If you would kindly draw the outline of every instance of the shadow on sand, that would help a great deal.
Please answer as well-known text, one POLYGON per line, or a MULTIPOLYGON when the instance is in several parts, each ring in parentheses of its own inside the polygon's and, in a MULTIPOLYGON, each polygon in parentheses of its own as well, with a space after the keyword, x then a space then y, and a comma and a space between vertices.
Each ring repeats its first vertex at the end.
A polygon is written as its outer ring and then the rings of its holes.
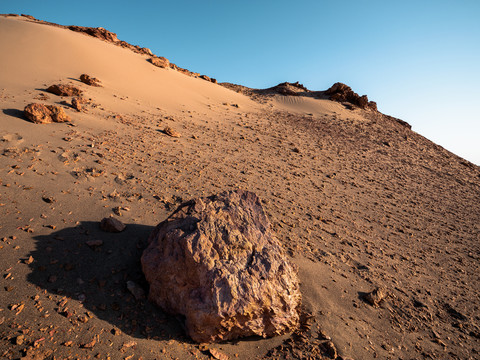
POLYGON ((35 260, 30 266, 32 271, 28 277, 30 282, 52 294, 63 296, 83 302, 83 307, 99 318, 111 324, 125 333, 138 338, 153 338, 159 340, 175 339, 190 342, 177 319, 165 313, 146 299, 138 300, 127 289, 127 281, 133 281, 148 293, 148 286, 141 269, 140 258, 153 227, 134 224, 128 224, 125 232, 113 234, 101 231, 98 222, 83 222, 76 226, 60 230, 49 235, 33 237, 36 241, 36 250, 30 254, 35 260), (88 245, 86 241, 99 240, 103 243, 96 246, 88 245))
POLYGON ((22 110, 16 109, 3 109, 2 112, 6 115, 21 119, 27 121, 22 110))

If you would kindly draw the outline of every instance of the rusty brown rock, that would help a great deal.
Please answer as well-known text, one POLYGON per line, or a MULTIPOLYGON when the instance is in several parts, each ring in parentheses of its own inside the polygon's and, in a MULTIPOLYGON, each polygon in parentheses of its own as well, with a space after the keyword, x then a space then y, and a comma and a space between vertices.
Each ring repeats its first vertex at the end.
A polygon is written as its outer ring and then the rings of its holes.
POLYGON ((170 66, 170 64, 169 60, 163 57, 153 57, 148 60, 154 65, 161 68, 166 68, 167 70, 170 66))
POLYGON ((380 287, 375 289, 371 292, 366 294, 364 298, 368 303, 374 307, 378 307, 383 300, 387 297, 387 291, 383 288, 380 287))
POLYGON ((79 89, 71 85, 58 84, 54 84, 47 88, 47 91, 56 95, 61 96, 81 96, 83 92, 79 89))
POLYGON ((90 86, 100 87, 102 86, 100 80, 94 77, 92 77, 87 74, 82 74, 80 77, 80 81, 90 86))
POLYGON ((91 36, 114 43, 119 41, 116 34, 105 29, 101 27, 93 28, 78 26, 68 26, 68 30, 69 29, 73 31, 84 33, 91 36))
POLYGON ((178 138, 181 137, 181 134, 170 127, 169 128, 168 126, 164 128, 163 132, 167 135, 169 136, 178 138))
POLYGON ((84 99, 79 97, 76 97, 72 99, 72 107, 78 111, 80 112, 82 109, 82 104, 84 103, 84 99))
POLYGON ((125 230, 126 226, 125 224, 124 224, 120 221, 112 217, 108 217, 110 218, 105 218, 101 220, 100 227, 103 231, 115 233, 121 232, 121 231, 125 230))
POLYGON ((194 341, 207 343, 255 335, 267 337, 283 334, 297 328, 299 321, 298 309, 301 299, 296 269, 288 260, 270 226, 259 199, 254 193, 239 190, 205 198, 198 198, 182 204, 171 216, 157 226, 149 238, 149 245, 142 255, 142 269, 150 286, 149 299, 168 312, 185 315, 187 331, 194 341))
POLYGON ((33 123, 42 124, 57 122, 58 123, 67 122, 71 121, 70 117, 66 114, 63 108, 53 105, 47 105, 36 103, 31 103, 25 107, 24 112, 25 117, 33 123))

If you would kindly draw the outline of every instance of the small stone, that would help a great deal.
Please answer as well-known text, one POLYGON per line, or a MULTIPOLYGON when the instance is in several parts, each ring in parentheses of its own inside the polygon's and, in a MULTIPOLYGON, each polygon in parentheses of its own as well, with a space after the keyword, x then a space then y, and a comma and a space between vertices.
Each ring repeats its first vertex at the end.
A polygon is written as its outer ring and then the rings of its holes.
POLYGON ((170 127, 166 126, 163 131, 166 135, 177 138, 181 137, 181 134, 178 132, 174 130, 170 127))
POLYGON ((368 303, 374 307, 378 307, 381 302, 385 299, 387 295, 387 291, 383 288, 379 288, 375 289, 371 292, 366 294, 364 298, 368 303))
POLYGON ((90 349, 94 347, 96 343, 96 339, 93 339, 91 342, 87 343, 81 345, 82 348, 90 349))
POLYGON ((130 291, 137 301, 145 299, 145 293, 143 289, 133 281, 127 281, 127 289, 130 291))
POLYGON ((43 196, 42 199, 44 202, 48 203, 52 203, 56 200, 52 197, 43 196))
POLYGON ((16 345, 22 345, 24 342, 24 335, 20 335, 16 337, 15 342, 16 345))
POLYGON ((125 224, 124 224, 120 221, 112 217, 108 217, 110 218, 103 218, 100 224, 100 227, 103 231, 115 233, 121 232, 121 231, 125 230, 126 226, 125 224))
POLYGON ((78 321, 82 322, 80 323, 84 323, 88 322, 89 319, 87 315, 83 314, 78 317, 78 321))
POLYGON ((92 248, 95 248, 100 246, 103 245, 103 241, 101 240, 89 240, 85 242, 86 244, 87 245, 92 248))
POLYGON ((215 359, 220 360, 229 360, 229 356, 222 352, 214 348, 210 348, 209 351, 210 355, 215 359))

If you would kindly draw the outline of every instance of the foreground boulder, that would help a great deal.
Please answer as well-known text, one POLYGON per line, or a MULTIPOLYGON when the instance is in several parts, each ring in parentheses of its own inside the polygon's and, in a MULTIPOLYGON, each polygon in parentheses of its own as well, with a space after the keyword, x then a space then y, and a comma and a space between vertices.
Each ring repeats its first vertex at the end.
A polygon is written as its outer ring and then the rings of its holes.
POLYGON ((82 74, 80 77, 80 81, 90 86, 100 87, 102 86, 100 80, 94 77, 92 77, 87 74, 82 74))
POLYGON ((31 103, 25 107, 24 112, 25 117, 33 123, 42 124, 57 122, 57 123, 68 122, 72 119, 64 112, 63 108, 53 105, 47 105, 36 103, 31 103))
POLYGON ((157 226, 149 238, 149 245, 142 255, 142 269, 150 286, 149 299, 168 312, 185 316, 186 330, 193 340, 199 342, 213 342, 255 335, 267 337, 283 334, 296 328, 299 321, 298 309, 301 299, 296 269, 288 260, 272 230, 258 198, 254 193, 242 191, 233 191, 206 198, 200 198, 184 203, 168 218, 157 226))
POLYGON ((46 90, 49 92, 59 96, 81 96, 83 92, 79 89, 71 85, 55 84, 56 85, 52 85, 46 90))

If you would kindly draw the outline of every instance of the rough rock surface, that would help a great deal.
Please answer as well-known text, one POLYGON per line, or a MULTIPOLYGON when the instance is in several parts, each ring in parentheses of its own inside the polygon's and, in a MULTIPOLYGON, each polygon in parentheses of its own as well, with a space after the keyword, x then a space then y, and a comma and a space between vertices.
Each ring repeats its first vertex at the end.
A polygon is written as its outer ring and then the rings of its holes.
POLYGON ((94 77, 92 77, 87 74, 82 74, 80 77, 80 81, 86 84, 91 86, 100 87, 102 86, 100 80, 94 77))
POLYGON ((47 91, 56 95, 61 96, 81 96, 83 92, 79 89, 71 85, 58 84, 54 84, 47 88, 47 91))
POLYGON ((116 34, 105 29, 101 27, 94 28, 78 26, 68 26, 68 29, 73 30, 71 31, 81 32, 94 37, 111 42, 117 42, 119 41, 116 34))
POLYGON ((82 111, 82 104, 84 103, 84 99, 80 97, 74 97, 72 100, 72 107, 78 111, 82 111))
POLYGON ((170 64, 169 60, 163 57, 153 57, 149 59, 152 64, 158 67, 165 68, 170 68, 170 64))
POLYGON ((366 95, 361 96, 356 93, 348 86, 342 83, 337 82, 324 93, 329 96, 330 100, 341 102, 347 102, 357 106, 361 108, 365 109, 369 108, 376 111, 377 110, 377 106, 375 102, 369 101, 366 95))
POLYGON ((181 134, 170 127, 166 126, 163 131, 166 135, 177 138, 181 137, 181 134))
POLYGON ((70 117, 66 114, 63 108, 53 105, 47 105, 36 103, 31 103, 25 107, 24 112, 26 118, 34 123, 41 124, 56 122, 60 123, 65 122, 71 121, 70 117))
POLYGON ((255 335, 267 337, 283 334, 297 328, 299 321, 298 309, 301 299, 296 269, 288 260, 272 230, 258 198, 254 193, 238 190, 206 198, 198 198, 182 204, 171 216, 157 226, 149 238, 149 245, 142 255, 142 268, 150 287, 149 299, 171 313, 185 315, 187 333, 197 342, 213 342, 255 335))
POLYGON ((100 227, 103 231, 115 233, 121 232, 121 231, 125 230, 126 226, 125 224, 124 224, 120 221, 114 218, 110 217, 108 218, 104 218, 101 220, 100 227))

